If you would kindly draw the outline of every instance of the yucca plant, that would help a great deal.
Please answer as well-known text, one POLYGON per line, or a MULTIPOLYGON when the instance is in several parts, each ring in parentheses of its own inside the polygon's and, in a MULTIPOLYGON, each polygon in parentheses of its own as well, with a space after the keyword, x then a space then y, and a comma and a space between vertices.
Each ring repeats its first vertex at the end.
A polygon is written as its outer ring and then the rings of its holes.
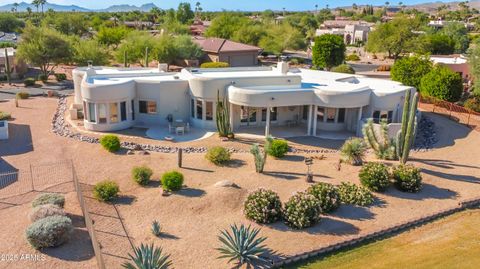
POLYGON ((158 221, 156 220, 155 219, 152 223, 152 225, 151 230, 154 235, 158 237, 159 236, 161 235, 161 227, 158 221))
POLYGON ((261 244, 268 238, 264 237, 257 237, 261 229, 251 228, 250 224, 247 228, 243 224, 239 227, 235 224, 230 226, 231 232, 224 229, 218 237, 223 246, 216 249, 222 254, 217 258, 222 259, 229 259, 228 262, 237 261, 238 266, 245 264, 251 265, 256 262, 266 261, 261 255, 267 252, 266 246, 261 244))
POLYGON ((130 254, 129 255, 131 262, 126 262, 121 266, 127 269, 168 269, 173 264, 169 259, 170 255, 165 255, 161 247, 155 247, 153 244, 149 245, 145 245, 142 243, 140 247, 134 247, 134 255, 130 254))
POLYGON ((362 165, 363 163, 363 158, 365 154, 367 149, 366 145, 362 139, 360 138, 351 138, 345 142, 342 147, 340 151, 341 153, 342 160, 350 164, 355 165, 362 165))

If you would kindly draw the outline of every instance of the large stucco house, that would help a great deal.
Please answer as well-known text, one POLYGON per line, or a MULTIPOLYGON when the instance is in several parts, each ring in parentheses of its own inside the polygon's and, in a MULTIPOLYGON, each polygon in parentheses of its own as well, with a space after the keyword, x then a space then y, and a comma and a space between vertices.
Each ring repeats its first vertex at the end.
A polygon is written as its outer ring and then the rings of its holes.
POLYGON ((164 72, 160 69, 127 69, 96 67, 80 68, 73 70, 75 89, 75 105, 85 112, 84 125, 87 130, 108 131, 120 130, 136 126, 168 126, 167 118, 178 119, 189 123, 192 128, 216 130, 215 121, 217 94, 222 98, 226 95, 230 108, 230 120, 234 132, 240 129, 248 131, 249 127, 264 127, 267 134, 273 126, 283 126, 287 128, 301 128, 303 135, 317 136, 325 132, 347 132, 353 135, 358 134, 364 119, 373 118, 377 121, 383 117, 392 123, 400 121, 405 92, 414 89, 396 82, 346 74, 302 69, 289 69, 288 64, 281 61, 277 67, 260 67, 209 69, 189 68, 177 73, 164 72))

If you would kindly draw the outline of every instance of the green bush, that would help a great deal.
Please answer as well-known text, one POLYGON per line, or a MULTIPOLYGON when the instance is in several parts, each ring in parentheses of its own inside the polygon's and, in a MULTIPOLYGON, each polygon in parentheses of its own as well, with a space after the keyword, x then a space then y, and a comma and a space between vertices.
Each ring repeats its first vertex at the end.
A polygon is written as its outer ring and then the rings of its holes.
POLYGON ((425 96, 431 96, 443 100, 451 102, 455 102, 459 100, 462 95, 463 91, 463 84, 462 77, 457 73, 444 66, 437 65, 427 74, 421 79, 420 88, 420 93, 425 96))
POLYGON ((162 188, 167 191, 173 191, 180 190, 182 187, 184 179, 184 175, 179 172, 175 171, 172 171, 164 173, 161 179, 162 184, 162 188))
POLYGON ((67 79, 67 78, 66 74, 62 73, 58 73, 54 74, 54 75, 57 81, 63 81, 67 79))
POLYGON ((26 87, 30 87, 35 85, 36 81, 34 78, 27 78, 24 80, 24 84, 26 87))
POLYGON ((346 141, 343 145, 340 150, 342 161, 346 162, 353 165, 362 165, 363 161, 363 158, 366 152, 367 148, 367 147, 363 139, 359 138, 350 138, 350 139, 346 141))
POLYGON ((26 237, 29 243, 36 249, 40 249, 48 247, 55 247, 60 245, 68 241, 72 232, 73 232, 73 227, 71 219, 65 216, 60 216, 51 216, 40 219, 36 221, 27 228, 26 233, 26 237))
POLYGON ((117 152, 120 148, 121 147, 120 143, 120 139, 115 135, 105 135, 100 139, 100 143, 103 147, 105 149, 110 152, 117 152))
POLYGON ((274 139, 270 144, 268 147, 267 153, 271 156, 275 157, 276 158, 282 158, 288 151, 288 145, 287 141, 284 140, 274 139))
POLYGON ((353 68, 347 64, 342 64, 332 68, 331 71, 333 72, 349 74, 355 74, 355 72, 353 68))
POLYGON ((322 213, 327 213, 331 212, 339 207, 340 203, 340 197, 338 192, 335 186, 331 184, 321 182, 311 186, 307 189, 307 193, 313 195, 319 202, 322 213))
POLYGON ((37 79, 39 81, 46 82, 48 81, 48 77, 50 76, 44 74, 40 74, 37 79))
POLYGON ((225 62, 206 62, 201 64, 200 68, 228 68, 229 66, 229 64, 225 62))
POLYGON ((0 121, 9 120, 11 119, 11 114, 8 114, 10 113, 0 111, 0 121))
POLYGON ((63 208, 53 204, 44 204, 46 205, 41 205, 33 208, 33 209, 29 217, 32 222, 34 222, 40 219, 42 219, 46 217, 59 215, 60 216, 65 216, 66 214, 63 208))
POLYGON ((390 180, 389 173, 387 166, 382 163, 374 162, 370 162, 365 164, 360 171, 359 176, 362 185, 368 188, 373 191, 383 191, 387 189, 390 184, 390 180))
POLYGON ((132 170, 132 177, 135 182, 141 185, 146 185, 148 184, 153 173, 152 169, 148 168, 150 167, 143 166, 139 166, 141 167, 134 167, 132 170))
POLYGON ((417 192, 421 190, 422 184, 422 177, 419 169, 411 165, 399 165, 394 168, 392 172, 392 176, 394 181, 394 185, 400 190, 406 192, 417 192))
POLYGON ((374 202, 374 197, 372 193, 368 189, 349 182, 342 182, 337 188, 340 198, 340 199, 343 204, 348 204, 360 206, 368 206, 374 202))
POLYGON ((216 146, 211 148, 206 152, 205 158, 216 165, 220 165, 224 164, 229 161, 230 161, 231 154, 228 150, 223 147, 219 146, 216 146))
POLYGON ((347 56, 345 60, 348 61, 360 61, 360 57, 356 54, 351 54, 347 56))
POLYGON ((392 80, 400 82, 407 86, 412 86, 418 89, 420 85, 422 77, 431 71, 432 67, 432 63, 429 58, 420 56, 412 56, 408 57, 403 57, 397 60, 393 65, 391 69, 391 74, 392 80))
POLYGON ((262 188, 259 188, 248 195, 248 196, 244 204, 244 210, 245 216, 249 219, 261 224, 273 223, 278 220, 281 216, 281 211, 282 207, 280 199, 277 193, 271 190, 267 190, 262 188))
POLYGON ((16 94, 16 98, 19 99, 28 99, 30 96, 31 95, 27 92, 19 92, 16 94))
POLYGON ((283 213, 283 217, 287 225, 293 228, 300 229, 309 227, 313 225, 319 221, 320 217, 321 210, 319 201, 312 195, 304 192, 299 192, 291 196, 289 200, 285 203, 283 213))
POLYGON ((99 200, 104 202, 109 201, 117 197, 119 191, 119 187, 117 183, 113 181, 107 180, 98 183, 94 186, 93 190, 93 194, 95 198, 99 200))
POLYGON ((55 193, 44 193, 46 194, 42 194, 38 195, 33 201, 32 204, 33 208, 41 205, 52 204, 60 207, 63 208, 65 203, 65 198, 63 195, 55 193))

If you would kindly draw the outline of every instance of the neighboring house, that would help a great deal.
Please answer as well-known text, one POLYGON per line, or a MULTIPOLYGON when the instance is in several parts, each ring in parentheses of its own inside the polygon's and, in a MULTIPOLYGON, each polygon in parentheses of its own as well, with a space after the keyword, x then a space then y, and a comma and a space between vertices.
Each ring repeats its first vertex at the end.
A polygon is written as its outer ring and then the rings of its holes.
POLYGON ((430 56, 430 60, 435 64, 440 64, 446 66, 451 69, 451 70, 460 74, 464 80, 466 82, 467 82, 472 79, 469 68, 468 60, 465 56, 458 54, 454 54, 450 55, 432 55, 430 56))
MULTIPOLYGON (((24 74, 27 70, 28 68, 26 64, 22 61, 18 60, 16 56, 16 50, 13 48, 7 48, 7 52, 9 60, 11 71, 11 76, 14 77, 14 78, 24 74)), ((6 74, 6 62, 5 49, 1 48, 0 49, 0 72, 1 76, 5 76, 6 74)))
POLYGON ((473 30, 475 26, 475 24, 474 23, 459 21, 451 21, 437 20, 433 20, 428 23, 428 26, 438 29, 442 28, 449 24, 456 23, 461 23, 469 30, 473 30))
POLYGON ((16 33, 9 33, 1 32, 0 30, 0 43, 5 42, 12 43, 16 44, 18 40, 18 37, 16 33))
POLYGON ((324 34, 332 34, 342 36, 345 44, 350 45, 360 42, 364 43, 367 41, 369 32, 371 31, 371 24, 366 22, 359 21, 343 20, 332 20, 330 21, 325 21, 321 26, 321 28, 316 30, 316 36, 320 36, 324 34))
POLYGON ((205 32, 211 24, 211 23, 212 22, 208 21, 195 20, 191 26, 190 24, 190 29, 191 35, 196 36, 203 36, 205 32))
POLYGON ((247 132, 253 127, 265 127, 265 133, 269 135, 271 126, 282 126, 304 130, 304 135, 317 136, 328 133, 347 133, 352 136, 361 133, 361 128, 366 119, 373 118, 377 122, 383 118, 396 125, 400 121, 406 91, 415 91, 415 88, 405 86, 397 82, 354 75, 304 69, 289 69, 288 64, 281 61, 276 67, 223 68, 215 69, 201 69, 197 68, 185 69, 177 73, 162 72, 160 67, 156 69, 134 68, 125 69, 119 68, 89 67, 73 69, 74 90, 75 94, 74 106, 83 108, 85 117, 83 123, 86 130, 111 131, 126 129, 135 126, 152 127, 167 126, 167 116, 179 121, 188 122, 192 127, 216 130, 216 106, 217 98, 227 98, 230 109, 229 119, 234 132, 240 129, 247 132))
POLYGON ((239 67, 254 66, 258 65, 258 55, 261 53, 262 49, 258 47, 245 44, 225 39, 219 38, 210 38, 194 37, 194 41, 201 47, 205 54, 202 62, 224 62, 228 63, 232 67, 239 67))

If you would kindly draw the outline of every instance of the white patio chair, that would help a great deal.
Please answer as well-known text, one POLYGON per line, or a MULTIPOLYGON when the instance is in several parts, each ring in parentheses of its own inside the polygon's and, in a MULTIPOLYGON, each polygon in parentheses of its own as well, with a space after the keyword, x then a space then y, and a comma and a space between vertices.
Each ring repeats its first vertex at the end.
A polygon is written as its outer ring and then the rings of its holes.
POLYGON ((176 130, 176 134, 179 135, 184 135, 185 133, 185 127, 177 127, 176 130))
POLYGON ((170 122, 169 124, 169 133, 174 133, 176 129, 175 128, 170 122))

